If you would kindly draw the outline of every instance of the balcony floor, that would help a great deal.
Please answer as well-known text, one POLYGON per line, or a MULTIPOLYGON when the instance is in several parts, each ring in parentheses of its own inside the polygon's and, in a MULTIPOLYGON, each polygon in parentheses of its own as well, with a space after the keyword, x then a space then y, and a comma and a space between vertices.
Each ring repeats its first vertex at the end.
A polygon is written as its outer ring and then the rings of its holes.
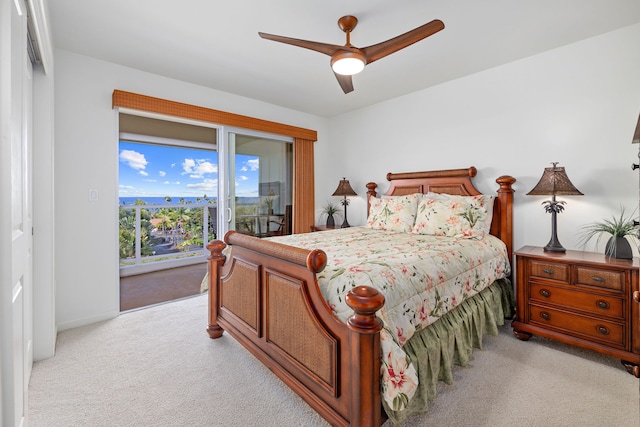
POLYGON ((120 312, 126 311, 167 302, 199 294, 201 282, 207 271, 207 263, 205 263, 163 270, 155 272, 120 278, 120 312))

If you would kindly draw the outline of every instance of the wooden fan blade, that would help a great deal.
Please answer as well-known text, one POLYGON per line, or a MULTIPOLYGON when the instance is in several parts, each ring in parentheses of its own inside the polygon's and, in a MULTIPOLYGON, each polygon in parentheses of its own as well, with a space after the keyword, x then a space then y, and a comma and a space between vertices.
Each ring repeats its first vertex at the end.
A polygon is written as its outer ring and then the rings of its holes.
POLYGON ((319 42, 310 41, 298 39, 275 35, 259 32, 258 35, 262 38, 274 41, 292 45, 308 49, 322 53, 327 55, 332 56, 337 50, 344 49, 344 46, 330 44, 319 42))
POLYGON ((444 29, 444 23, 439 20, 434 20, 430 22, 389 40, 361 49, 364 53, 367 59, 367 64, 371 63, 375 61, 400 50, 434 34, 435 33, 444 29))
POLYGON ((343 75, 333 72, 336 77, 341 87, 345 94, 352 92, 354 89, 352 81, 352 76, 350 75, 343 75))

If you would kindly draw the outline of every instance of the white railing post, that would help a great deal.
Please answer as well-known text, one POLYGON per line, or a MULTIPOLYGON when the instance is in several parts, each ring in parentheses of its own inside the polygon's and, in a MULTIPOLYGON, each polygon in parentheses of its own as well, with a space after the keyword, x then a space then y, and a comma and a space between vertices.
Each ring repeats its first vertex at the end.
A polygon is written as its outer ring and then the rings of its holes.
POLYGON ((135 233, 136 237, 135 242, 135 258, 136 260, 135 265, 141 264, 141 229, 140 225, 141 221, 141 209, 138 205, 135 209, 135 233))
POLYGON ((209 217, 208 213, 209 213, 208 205, 205 204, 203 207, 203 250, 206 255, 207 251, 206 253, 206 247, 209 241, 208 237, 209 221, 209 217))

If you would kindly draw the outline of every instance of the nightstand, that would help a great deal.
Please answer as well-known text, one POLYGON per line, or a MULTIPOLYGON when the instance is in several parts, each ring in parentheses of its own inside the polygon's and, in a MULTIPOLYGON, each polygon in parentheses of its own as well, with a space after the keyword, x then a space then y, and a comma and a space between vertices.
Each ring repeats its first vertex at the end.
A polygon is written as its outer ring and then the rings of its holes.
POLYGON ((577 251, 555 252, 545 252, 541 247, 525 246, 516 252, 516 316, 512 324, 514 335, 525 342, 534 334, 599 352, 620 359, 628 371, 640 378, 640 320, 639 259, 624 260, 607 257, 603 254, 577 251))
POLYGON ((311 231, 313 232, 320 231, 324 231, 336 229, 340 229, 341 227, 341 225, 328 226, 324 225, 312 225, 311 227, 311 231))

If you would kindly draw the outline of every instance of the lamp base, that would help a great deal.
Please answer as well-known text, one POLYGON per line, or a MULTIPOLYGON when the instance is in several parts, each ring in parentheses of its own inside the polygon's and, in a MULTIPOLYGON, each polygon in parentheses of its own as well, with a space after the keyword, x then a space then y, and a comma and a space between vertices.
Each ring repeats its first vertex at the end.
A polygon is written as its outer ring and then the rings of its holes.
POLYGON ((553 206, 551 209, 551 226, 552 232, 550 240, 548 244, 544 247, 544 251, 554 252, 558 252, 562 253, 567 251, 560 243, 557 237, 557 220, 556 218, 557 214, 557 210, 556 206, 561 206, 562 202, 556 202, 554 194, 552 200, 549 204, 553 206))
POLYGON ((557 240, 555 241, 551 240, 544 248, 544 251, 555 252, 566 252, 566 250, 557 240))
POLYGON ((347 206, 349 205, 349 201, 345 195, 344 198, 341 202, 344 207, 344 220, 341 226, 341 228, 348 228, 351 226, 350 225, 347 220, 347 206))

